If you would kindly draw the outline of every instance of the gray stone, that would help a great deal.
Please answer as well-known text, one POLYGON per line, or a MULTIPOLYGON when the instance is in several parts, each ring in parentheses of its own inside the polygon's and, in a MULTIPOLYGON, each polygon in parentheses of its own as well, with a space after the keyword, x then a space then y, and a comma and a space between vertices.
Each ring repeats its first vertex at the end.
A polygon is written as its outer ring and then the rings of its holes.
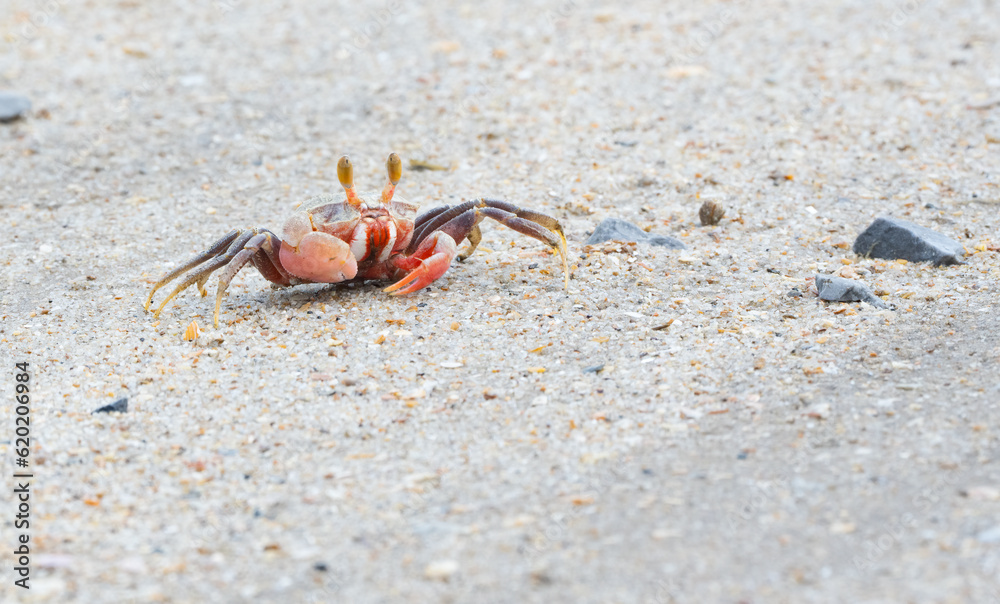
POLYGON ((964 247, 952 239, 932 230, 907 221, 885 216, 878 218, 857 237, 852 250, 861 256, 888 259, 903 259, 914 262, 933 262, 935 266, 962 264, 960 259, 964 253, 964 247))
POLYGON ((814 279, 820 298, 827 301, 844 302, 852 302, 863 301, 881 309, 889 308, 881 299, 874 295, 872 291, 864 284, 858 281, 843 278, 817 274, 814 279))
POLYGON ((19 118, 31 108, 31 101, 26 97, 16 93, 4 91, 0 91, 0 122, 8 122, 19 118))
POLYGON ((616 218, 606 218, 595 230, 585 243, 585 245, 592 245, 602 243, 606 241, 621 241, 641 243, 667 247, 673 249, 685 249, 686 247, 680 240, 668 236, 654 235, 647 233, 637 226, 629 222, 616 218))
POLYGON ((976 538, 981 542, 988 543, 995 543, 1000 542, 1000 524, 989 529, 983 531, 978 534, 976 538))
POLYGON ((125 413, 128 409, 128 397, 123 397, 108 405, 103 406, 92 412, 95 413, 110 413, 114 412, 125 413))

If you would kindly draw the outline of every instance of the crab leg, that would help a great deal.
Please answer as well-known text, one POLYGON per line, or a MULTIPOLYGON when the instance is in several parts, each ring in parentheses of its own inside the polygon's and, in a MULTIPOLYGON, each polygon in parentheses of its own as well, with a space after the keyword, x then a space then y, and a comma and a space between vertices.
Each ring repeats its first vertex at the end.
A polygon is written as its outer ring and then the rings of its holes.
POLYGON ((565 238, 560 223, 555 219, 545 214, 520 208, 513 204, 500 200, 488 198, 481 198, 460 203, 453 206, 443 206, 432 209, 420 215, 415 222, 414 233, 408 251, 412 252, 420 243, 424 237, 456 217, 471 209, 489 207, 496 208, 515 215, 520 218, 536 223, 556 233, 560 237, 565 247, 565 238))
POLYGON ((266 279, 280 286, 287 286, 301 281, 288 273, 281 264, 276 248, 280 247, 282 241, 274 233, 266 229, 249 228, 247 229, 236 229, 218 241, 208 250, 200 254, 184 265, 167 273, 156 285, 147 300, 145 307, 148 311, 154 292, 186 271, 197 268, 182 280, 154 311, 154 317, 158 317, 169 301, 191 285, 196 284, 201 294, 206 295, 205 284, 212 274, 220 268, 226 267, 221 275, 217 292, 214 322, 217 328, 219 311, 222 295, 237 272, 250 260, 266 279))
POLYGON ((445 231, 457 241, 468 238, 470 242, 469 248, 460 256, 460 261, 468 258, 476 248, 481 238, 477 225, 485 217, 489 217, 516 231, 544 242, 559 252, 563 265, 565 286, 568 290, 569 273, 565 237, 561 227, 557 220, 544 214, 519 208, 513 204, 499 200, 483 198, 478 200, 467 201, 452 207, 436 208, 427 213, 431 215, 415 231, 407 252, 411 252, 421 246, 425 237, 437 231, 445 231))
POLYGON ((458 261, 464 261, 475 251, 481 241, 482 237, 481 232, 478 225, 475 225, 466 237, 470 244, 466 250, 458 256, 458 261))
POLYGON ((223 241, 230 239, 228 235, 215 244, 207 251, 200 254, 186 265, 167 274, 156 284, 147 301, 146 306, 147 311, 152 299, 152 294, 163 285, 171 281, 186 270, 200 265, 211 258, 207 265, 200 268, 185 279, 164 299, 154 312, 154 317, 158 317, 160 313, 170 300, 192 284, 197 283, 200 292, 205 296, 204 284, 212 273, 233 258, 245 244, 256 234, 254 229, 237 229, 237 236, 231 242, 224 253, 219 254, 217 250, 221 249, 223 241), (208 254, 215 253, 214 259, 208 254))
MULTIPOLYGON (((458 258, 461 262, 467 259, 477 248, 482 238, 478 224, 483 218, 477 211, 469 209, 438 225, 434 230, 446 232, 457 242, 468 238, 470 245, 458 258)), ((444 206, 430 211, 428 214, 433 213, 439 216, 450 207, 444 206)), ((422 239, 425 235, 419 234, 422 239)), ((449 215, 455 213, 449 211, 449 215)), ((414 247, 411 242, 410 247, 414 247)))
POLYGON ((564 270, 564 287, 569 290, 569 272, 567 254, 567 244, 565 235, 560 224, 556 219, 544 214, 530 210, 525 210, 507 202, 491 199, 483 199, 482 202, 487 206, 483 212, 512 229, 540 240, 557 250, 561 258, 564 270), (549 232, 558 234, 558 239, 554 241, 549 232), (536 225, 544 227, 548 232, 538 229, 536 225), (514 214, 516 218, 509 217, 508 214, 514 214))
POLYGON ((243 249, 233 256, 220 275, 215 304, 214 325, 218 329, 220 307, 222 297, 233 277, 251 260, 264 277, 279 285, 290 285, 290 276, 282 269, 273 249, 281 246, 281 241, 274 233, 263 229, 247 241, 243 249), (266 272, 260 266, 266 262, 270 271, 266 272))
MULTIPOLYGON (((424 228, 430 220, 439 216, 452 206, 441 206, 425 212, 419 216, 414 224, 412 241, 414 239, 422 241, 426 233, 430 233, 435 229, 425 230, 424 228)), ((479 242, 483 240, 483 236, 477 225, 468 233, 469 246, 465 251, 457 256, 460 263, 470 256, 479 246, 479 242)), ((438 224, 438 226, 449 222, 446 220, 438 224)), ((410 247, 416 248, 416 246, 411 245, 410 247)))
POLYGON ((410 243, 405 253, 411 254, 418 248, 425 238, 445 224, 474 207, 476 202, 470 201, 453 206, 445 206, 433 209, 417 218, 410 243))
MULTIPOLYGON (((208 250, 197 255, 183 265, 172 270, 163 275, 155 284, 144 305, 144 309, 148 311, 154 295, 156 291, 187 271, 198 266, 222 253, 241 233, 242 229, 234 229, 214 243, 208 250)), ((206 293, 202 290, 203 295, 206 293)))
POLYGON ((521 218, 510 212, 500 209, 492 207, 487 207, 479 210, 484 216, 489 217, 514 230, 543 242, 555 249, 562 249, 562 239, 554 235, 552 231, 548 230, 538 223, 529 219, 521 218))
POLYGON ((268 230, 269 242, 267 246, 262 246, 261 251, 252 256, 252 261, 255 267, 267 280, 280 286, 297 285, 299 280, 285 269, 280 262, 279 254, 281 239, 268 230))
POLYGON ((545 214, 531 210, 522 209, 511 203, 502 200, 487 198, 482 198, 482 202, 484 206, 496 208, 514 214, 519 217, 540 224, 550 230, 558 233, 562 233, 562 228, 557 220, 545 214))
POLYGON ((439 215, 443 212, 450 209, 452 207, 444 204, 444 206, 435 207, 420 214, 414 221, 414 232, 415 234, 420 231, 427 222, 439 215))

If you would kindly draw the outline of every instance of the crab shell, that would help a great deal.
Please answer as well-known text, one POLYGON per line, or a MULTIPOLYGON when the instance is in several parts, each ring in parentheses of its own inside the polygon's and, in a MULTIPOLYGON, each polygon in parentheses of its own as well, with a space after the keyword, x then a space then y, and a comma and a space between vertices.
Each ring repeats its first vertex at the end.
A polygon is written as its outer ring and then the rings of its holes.
POLYGON ((302 281, 334 283, 352 279, 383 279, 392 277, 395 269, 389 260, 407 248, 412 238, 418 205, 401 198, 393 199, 386 204, 365 200, 379 198, 380 192, 359 195, 360 205, 354 206, 346 200, 334 201, 334 197, 319 197, 307 210, 296 212, 283 226, 280 258, 283 268, 302 281))

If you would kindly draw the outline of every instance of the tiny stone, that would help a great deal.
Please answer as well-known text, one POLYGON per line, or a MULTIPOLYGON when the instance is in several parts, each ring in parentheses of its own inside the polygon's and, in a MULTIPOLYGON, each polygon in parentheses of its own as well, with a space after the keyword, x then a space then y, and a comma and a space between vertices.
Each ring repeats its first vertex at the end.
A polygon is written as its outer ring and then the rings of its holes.
POLYGON ((100 407, 92 413, 109 413, 116 412, 123 413, 128 411, 128 399, 126 396, 115 401, 114 403, 100 407))
POLYGON ((978 534, 976 538, 981 542, 986 543, 995 543, 1000 542, 1000 525, 997 525, 978 534))
POLYGON ((583 369, 583 373, 598 373, 604 369, 604 363, 599 365, 595 365, 587 367, 583 369))
POLYGON ((826 419, 830 416, 831 408, 830 403, 821 403, 808 408, 808 416, 817 419, 826 419))
POLYGON ((28 98, 20 94, 4 91, 0 91, 0 122, 8 122, 13 121, 23 116, 31 107, 31 103, 28 98))
POLYGON ((960 259, 964 253, 964 247, 952 239, 934 231, 910 222, 886 216, 878 218, 857 237, 853 246, 854 253, 868 258, 903 259, 913 262, 933 262, 935 266, 962 264, 960 259))
POLYGON ((457 561, 451 560, 442 560, 428 564, 425 570, 425 575, 427 579, 446 581, 457 571, 459 566, 457 561))
POLYGON ((989 486, 976 486, 969 489, 966 494, 971 499, 985 501, 996 501, 1000 500, 1000 489, 989 486))
POLYGON ((72 567, 74 560, 74 556, 63 554, 49 554, 43 553, 36 555, 34 562, 40 567, 38 568, 53 569, 64 569, 72 567))
POLYGON ((889 308, 880 298, 876 297, 866 285, 858 281, 843 278, 817 274, 814 279, 820 298, 827 301, 844 302, 852 302, 863 301, 881 309, 889 308))
POLYGON ((590 237, 586 240, 585 245, 593 245, 608 241, 620 241, 642 243, 674 249, 685 249, 685 245, 679 240, 672 237, 657 235, 651 235, 632 223, 616 218, 605 218, 598 226, 590 237))
POLYGON ((787 291, 786 296, 791 297, 802 297, 803 293, 797 288, 793 288, 788 292, 787 291))

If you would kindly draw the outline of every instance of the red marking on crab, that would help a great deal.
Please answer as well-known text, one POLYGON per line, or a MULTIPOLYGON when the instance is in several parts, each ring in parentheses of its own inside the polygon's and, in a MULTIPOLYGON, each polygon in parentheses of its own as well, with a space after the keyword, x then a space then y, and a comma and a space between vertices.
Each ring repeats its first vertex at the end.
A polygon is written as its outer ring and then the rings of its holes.
POLYGON ((384 290, 395 296, 418 291, 442 276, 456 256, 462 261, 473 253, 482 238, 478 224, 487 216, 519 232, 544 242, 561 254, 567 290, 569 277, 565 237, 558 221, 542 213, 523 209, 504 201, 484 198, 438 207, 417 216, 417 205, 393 195, 401 176, 401 160, 392 153, 387 161, 388 182, 380 193, 358 195, 353 187, 353 169, 346 155, 338 163, 338 176, 345 191, 345 198, 319 197, 307 209, 294 213, 285 224, 280 238, 270 230, 255 227, 233 230, 213 244, 209 249, 164 275, 154 286, 145 304, 148 311, 155 291, 184 274, 183 279, 153 312, 156 317, 171 299, 194 283, 202 294, 206 296, 205 284, 212 273, 221 268, 216 299, 214 320, 217 328, 222 296, 235 274, 249 262, 266 278, 279 287, 308 283, 334 283, 370 280, 393 280, 397 282, 384 290), (470 245, 460 256, 457 251, 457 242, 467 239, 470 245))

